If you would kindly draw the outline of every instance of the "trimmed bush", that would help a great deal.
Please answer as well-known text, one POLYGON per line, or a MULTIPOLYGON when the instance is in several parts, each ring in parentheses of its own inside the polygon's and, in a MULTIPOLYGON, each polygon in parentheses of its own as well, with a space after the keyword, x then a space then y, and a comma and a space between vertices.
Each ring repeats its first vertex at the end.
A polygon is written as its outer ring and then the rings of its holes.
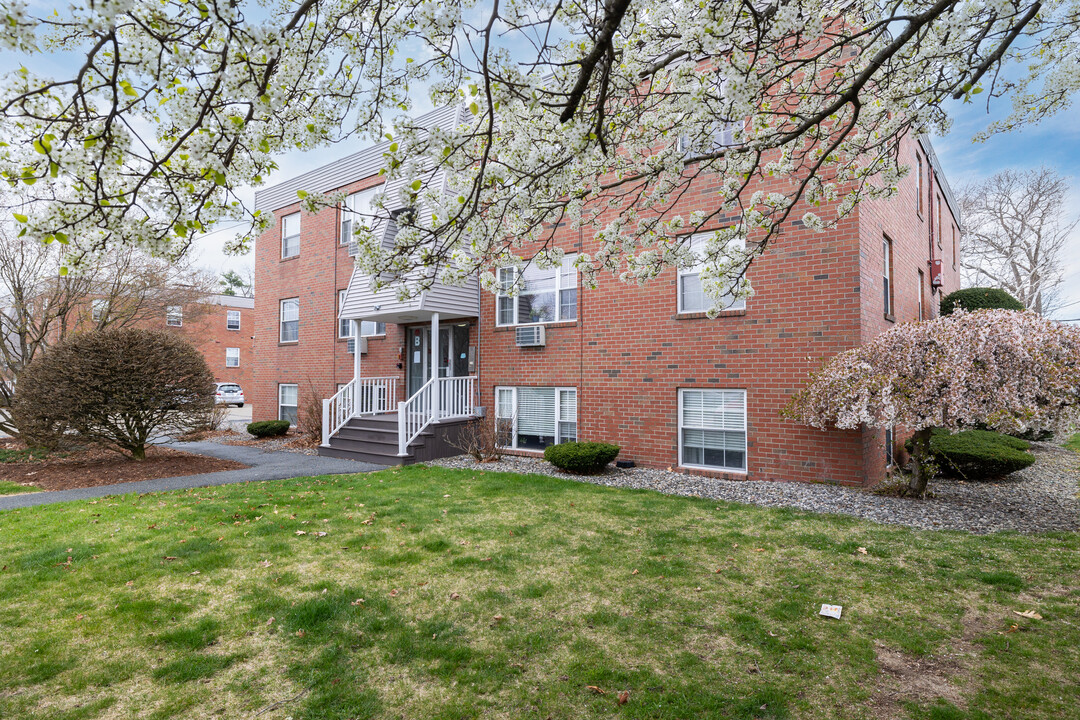
POLYGON ((13 413, 28 446, 50 448, 71 429, 84 439, 129 454, 134 460, 144 460, 147 445, 164 435, 180 435, 205 426, 214 408, 214 377, 201 353, 188 340, 167 331, 128 328, 82 333, 66 340, 36 359, 20 373, 13 413))
POLYGON ((940 305, 940 314, 944 316, 950 314, 956 309, 961 309, 969 312, 981 309, 1001 309, 1023 311, 1024 307, 1018 300, 1005 290, 996 288, 976 287, 956 291, 942 298, 940 305))
POLYGON ((616 445, 597 442, 568 442, 546 447, 544 454, 545 459, 560 469, 577 474, 596 474, 600 472, 617 457, 620 451, 620 447, 616 445))
POLYGON ((247 432, 252 435, 258 438, 281 436, 286 435, 290 426, 290 422, 286 420, 272 420, 268 421, 260 421, 247 424, 247 432))
MULTIPOLYGON (((941 429, 934 429, 931 438, 931 454, 942 474, 967 480, 984 480, 998 478, 1028 467, 1035 462, 1035 457, 1026 451, 1030 446, 1027 441, 1011 436, 984 430, 969 430, 951 434, 941 429)), ((910 439, 906 445, 910 452, 911 446, 910 439)))

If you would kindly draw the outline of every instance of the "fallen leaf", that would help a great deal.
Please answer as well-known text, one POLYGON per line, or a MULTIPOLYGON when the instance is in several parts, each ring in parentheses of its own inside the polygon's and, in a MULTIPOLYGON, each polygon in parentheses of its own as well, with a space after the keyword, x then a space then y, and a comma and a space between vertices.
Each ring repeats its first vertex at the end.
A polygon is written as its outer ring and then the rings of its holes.
POLYGON ((391 597, 395 597, 399 594, 400 590, 395 588, 390 591, 389 596, 391 597))
POLYGON ((866 555, 868 550, 864 547, 858 547, 857 549, 857 553, 864 555, 866 555))
POLYGON ((84 615, 82 614, 77 614, 76 619, 77 620, 82 620, 84 617, 84 615))
POLYGON ((1012 624, 1008 630, 1004 631, 999 631, 998 635, 999 634, 1007 634, 1019 631, 1019 626, 1016 624, 1012 624))
POLYGON ((300 536, 308 534, 305 532, 307 531, 299 530, 295 532, 295 535, 300 536))
POLYGON ((455 600, 459 599, 460 595, 456 592, 452 592, 449 596, 451 600, 455 600))
POLYGON ((631 574, 632 575, 636 575, 639 573, 638 569, 634 569, 631 574))
POLYGON ((264 560, 259 562, 259 566, 266 568, 270 567, 274 564, 270 561, 268 560, 264 560))
POLYGON ((171 561, 179 559, 178 557, 172 556, 164 556, 163 559, 167 561, 171 561))
POLYGON ((193 576, 202 574, 201 573, 201 572, 196 570, 189 574, 193 576))
POLYGON ((496 624, 500 623, 504 618, 500 615, 495 615, 493 618, 493 622, 496 624))
POLYGON ((1043 619, 1041 615, 1035 611, 1031 610, 1026 611, 1013 611, 1016 615, 1030 619, 1043 619))
POLYGON ((303 637, 307 634, 306 633, 303 629, 299 629, 298 631, 297 629, 296 636, 299 637, 303 637))
POLYGON ((269 626, 273 624, 275 620, 275 618, 274 617, 270 617, 266 623, 267 626, 269 626))
POLYGON ((627 703, 630 694, 629 691, 624 690, 618 694, 617 701, 618 705, 623 705, 627 703))
POLYGON ((130 587, 134 586, 134 581, 129 580, 129 581, 126 582, 126 586, 130 587))
POLYGON ((753 552, 765 552, 766 550, 762 548, 757 548, 753 549, 753 552))
POLYGON ((587 689, 591 690, 595 694, 604 695, 607 693, 598 686, 588 685, 587 689))
POLYGON ((359 598, 357 599, 350 604, 353 606, 358 606, 364 604, 365 600, 363 598, 359 598))
POLYGON ((223 536, 219 536, 217 539, 219 542, 224 540, 224 538, 223 536))
POLYGON ((323 537, 327 535, 329 533, 321 531, 319 531, 312 534, 317 537, 323 537))

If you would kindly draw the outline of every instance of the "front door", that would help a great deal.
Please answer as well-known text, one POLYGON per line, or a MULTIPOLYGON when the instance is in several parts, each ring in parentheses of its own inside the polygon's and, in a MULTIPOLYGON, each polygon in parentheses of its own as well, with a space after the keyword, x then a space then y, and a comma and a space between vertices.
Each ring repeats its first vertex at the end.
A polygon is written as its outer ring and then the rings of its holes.
MULTIPOLYGON (((459 377, 468 375, 469 329, 468 323, 439 327, 439 344, 438 377, 459 377)), ((406 335, 408 351, 407 366, 407 385, 409 398, 415 394, 431 377, 431 326, 408 327, 406 335)))

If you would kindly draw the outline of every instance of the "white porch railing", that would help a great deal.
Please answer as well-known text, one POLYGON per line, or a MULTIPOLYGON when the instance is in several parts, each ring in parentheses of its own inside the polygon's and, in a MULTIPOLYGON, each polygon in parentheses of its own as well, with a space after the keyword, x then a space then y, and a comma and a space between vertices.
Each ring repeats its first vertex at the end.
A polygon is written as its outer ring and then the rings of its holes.
POLYGON ((475 387, 476 377, 472 376, 439 378, 440 394, 439 413, 441 418, 446 419, 472 416, 475 409, 475 387))
POLYGON ((392 412, 396 396, 397 377, 363 377, 346 383, 333 397, 323 400, 322 444, 328 447, 330 438, 336 433, 353 417, 392 412))
POLYGON ((467 377, 437 378, 431 379, 406 401, 398 403, 398 412, 399 456, 408 455, 408 447, 428 425, 437 420, 472 416, 475 412, 475 398, 476 376, 467 377))
POLYGON ((355 416, 390 413, 394 411, 396 404, 396 397, 397 377, 362 377, 355 380, 357 397, 355 412, 355 416))
POLYGON ((338 431, 353 415, 355 396, 355 379, 346 384, 331 398, 323 400, 322 415, 322 446, 328 446, 330 437, 338 431))

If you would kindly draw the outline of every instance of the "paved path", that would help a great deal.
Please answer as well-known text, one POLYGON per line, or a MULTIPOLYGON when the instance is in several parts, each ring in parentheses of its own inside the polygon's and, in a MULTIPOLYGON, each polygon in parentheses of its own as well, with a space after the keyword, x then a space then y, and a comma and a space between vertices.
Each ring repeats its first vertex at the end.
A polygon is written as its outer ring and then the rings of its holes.
POLYGON ((143 493, 223 485, 246 482, 284 479, 306 476, 360 473, 383 469, 382 466, 362 462, 279 451, 267 452, 254 447, 225 445, 211 442, 191 442, 187 443, 168 443, 164 446, 193 453, 237 461, 251 466, 244 469, 123 483, 112 485, 47 492, 38 492, 19 495, 0 496, 0 510, 11 509, 130 493, 143 493))

